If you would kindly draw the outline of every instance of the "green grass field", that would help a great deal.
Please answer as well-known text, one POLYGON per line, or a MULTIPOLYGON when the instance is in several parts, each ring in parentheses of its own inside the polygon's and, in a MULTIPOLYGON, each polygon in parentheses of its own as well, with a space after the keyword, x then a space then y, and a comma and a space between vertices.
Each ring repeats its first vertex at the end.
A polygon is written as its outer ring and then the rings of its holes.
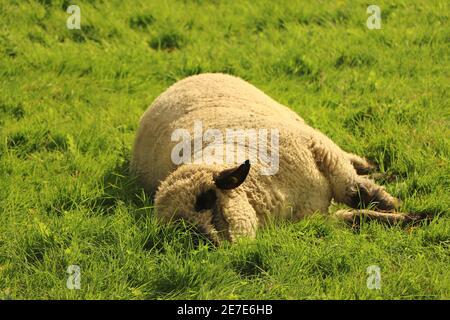
POLYGON ((381 10, 382 30, 369 30, 366 25, 368 2, 362 1, 224 1, 68 1, 42 0, 38 1, 0 0, 0 299, 446 299, 450 299, 450 114, 449 95, 450 37, 448 1, 376 1, 381 10), (151 202, 126 173, 139 116, 164 89, 177 80, 201 72, 223 72, 240 76, 299 113, 307 122, 328 135, 344 149, 366 157, 378 164, 385 177, 381 181, 389 191, 403 199, 402 211, 437 215, 431 223, 408 228, 364 224, 358 232, 329 217, 318 215, 293 224, 274 225, 259 234, 256 240, 216 248, 185 226, 165 226, 155 219, 151 202), (66 29, 66 6, 77 3, 81 9, 81 30, 66 29), (68 265, 81 267, 81 290, 69 290, 66 286, 68 265), (381 289, 369 289, 366 284, 369 265, 381 267, 381 289))

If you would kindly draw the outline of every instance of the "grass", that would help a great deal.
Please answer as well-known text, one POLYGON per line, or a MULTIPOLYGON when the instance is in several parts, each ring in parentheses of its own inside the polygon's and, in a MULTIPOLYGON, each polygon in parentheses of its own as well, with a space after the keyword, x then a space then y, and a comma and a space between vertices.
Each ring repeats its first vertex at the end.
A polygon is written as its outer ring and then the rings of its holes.
POLYGON ((315 5, 308 1, 129 1, 76 1, 81 9, 81 30, 66 29, 68 1, 0 1, 0 281, 0 298, 7 299, 348 299, 450 299, 450 204, 449 1, 380 1, 382 30, 369 30, 366 26, 366 1, 328 1, 315 5), (438 217, 429 224, 405 229, 398 227, 387 228, 375 223, 365 224, 356 233, 333 219, 317 215, 294 224, 273 225, 259 234, 256 240, 215 248, 186 226, 165 226, 155 219, 151 202, 126 174, 138 118, 157 95, 176 80, 202 72, 224 72, 243 77, 300 114, 309 123, 324 132, 345 149, 367 157, 380 166, 388 190, 404 199, 403 211, 432 213, 438 217), (73 264, 81 266, 81 290, 66 289, 67 267, 73 264), (381 270, 381 290, 368 290, 366 268, 377 264, 381 270))

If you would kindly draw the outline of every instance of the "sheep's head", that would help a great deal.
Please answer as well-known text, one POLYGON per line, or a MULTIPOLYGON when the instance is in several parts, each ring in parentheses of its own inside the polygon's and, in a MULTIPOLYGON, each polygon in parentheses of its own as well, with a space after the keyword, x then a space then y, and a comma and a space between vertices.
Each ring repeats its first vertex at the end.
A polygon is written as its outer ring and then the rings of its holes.
POLYGON ((162 182, 155 196, 155 203, 158 215, 168 222, 182 219, 196 226, 199 231, 203 233, 214 242, 218 244, 224 240, 233 241, 242 236, 255 237, 257 223, 256 214, 249 202, 243 186, 250 169, 250 164, 248 160, 239 166, 231 168, 226 168, 222 166, 197 164, 186 164, 179 167, 162 182))

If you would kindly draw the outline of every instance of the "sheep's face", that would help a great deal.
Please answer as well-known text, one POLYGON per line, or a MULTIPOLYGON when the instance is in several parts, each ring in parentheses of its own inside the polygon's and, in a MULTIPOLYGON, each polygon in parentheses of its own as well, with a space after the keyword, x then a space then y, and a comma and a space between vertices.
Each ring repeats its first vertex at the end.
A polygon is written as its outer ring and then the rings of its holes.
POLYGON ((179 167, 163 182, 156 193, 155 202, 158 214, 166 221, 178 220, 182 219, 194 225, 214 242, 218 244, 225 240, 234 241, 241 236, 254 237, 257 223, 255 211, 249 203, 243 186, 250 169, 250 163, 247 161, 240 166, 229 169, 217 166, 187 164, 179 167))

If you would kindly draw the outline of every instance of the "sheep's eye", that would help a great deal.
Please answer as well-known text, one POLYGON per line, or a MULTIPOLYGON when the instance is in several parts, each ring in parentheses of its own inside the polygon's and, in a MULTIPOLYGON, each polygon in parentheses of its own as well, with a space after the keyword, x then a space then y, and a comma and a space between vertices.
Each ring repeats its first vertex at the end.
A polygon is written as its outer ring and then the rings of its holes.
POLYGON ((215 190, 211 189, 209 190, 204 192, 197 196, 197 197, 195 205, 195 210, 198 212, 209 209, 213 208, 217 199, 217 196, 215 190))

